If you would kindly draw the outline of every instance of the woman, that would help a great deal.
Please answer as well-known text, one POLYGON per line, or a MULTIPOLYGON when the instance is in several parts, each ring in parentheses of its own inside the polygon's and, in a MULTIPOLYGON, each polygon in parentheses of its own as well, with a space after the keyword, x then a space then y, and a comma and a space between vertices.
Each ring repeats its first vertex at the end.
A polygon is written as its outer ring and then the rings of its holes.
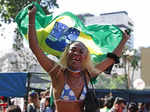
MULTIPOLYGON (((56 112, 82 112, 82 106, 84 98, 85 98, 86 90, 84 83, 83 75, 81 73, 85 73, 88 82, 89 82, 89 78, 87 74, 88 71, 92 77, 95 77, 106 69, 111 65, 115 63, 114 59, 110 58, 108 58, 104 61, 102 63, 98 64, 94 67, 91 62, 89 52, 87 48, 83 43, 79 42, 74 42, 69 45, 65 50, 63 54, 59 64, 48 58, 43 52, 40 48, 38 44, 36 31, 35 30, 35 19, 36 7, 33 7, 29 12, 29 30, 28 34, 29 38, 29 44, 32 51, 34 53, 38 60, 40 64, 49 74, 52 80, 52 84, 53 88, 55 102, 56 108, 56 112)), ((118 47, 117 47, 113 53, 118 56, 120 56, 124 45, 128 39, 130 37, 125 33, 124 32, 124 36, 118 47)))

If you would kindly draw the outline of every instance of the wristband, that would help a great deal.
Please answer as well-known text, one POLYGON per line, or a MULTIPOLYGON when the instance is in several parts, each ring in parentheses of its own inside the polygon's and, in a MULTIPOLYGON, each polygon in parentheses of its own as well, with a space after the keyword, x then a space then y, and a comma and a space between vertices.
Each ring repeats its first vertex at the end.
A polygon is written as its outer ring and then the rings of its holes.
POLYGON ((117 55, 113 53, 109 53, 108 52, 107 57, 113 59, 115 61, 115 65, 116 64, 120 63, 119 57, 117 55))

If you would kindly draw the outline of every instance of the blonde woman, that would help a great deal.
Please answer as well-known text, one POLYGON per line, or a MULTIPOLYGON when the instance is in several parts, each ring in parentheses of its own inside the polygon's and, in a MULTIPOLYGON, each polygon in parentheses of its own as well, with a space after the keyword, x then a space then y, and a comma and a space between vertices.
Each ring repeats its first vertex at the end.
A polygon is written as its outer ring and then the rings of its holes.
MULTIPOLYGON (((60 63, 57 63, 46 56, 40 48, 38 44, 36 31, 35 30, 35 19, 36 7, 34 7, 30 10, 29 15, 29 29, 28 33, 29 39, 29 44, 32 51, 35 55, 40 64, 49 74, 52 80, 52 83, 54 95, 55 104, 56 108, 55 112, 82 112, 83 102, 84 99, 86 94, 86 89, 83 77, 81 74, 82 71, 86 76, 88 83, 90 78, 86 75, 88 71, 92 77, 95 77, 106 69, 111 65, 115 63, 115 60, 112 58, 108 58, 101 63, 100 63, 95 66, 92 65, 90 58, 89 52, 86 46, 81 42, 76 41, 67 46, 65 51, 61 58, 60 63)), ((119 56, 121 55, 121 52, 125 44, 129 37, 126 33, 124 33, 122 41, 120 43, 113 53, 114 55, 119 56)))

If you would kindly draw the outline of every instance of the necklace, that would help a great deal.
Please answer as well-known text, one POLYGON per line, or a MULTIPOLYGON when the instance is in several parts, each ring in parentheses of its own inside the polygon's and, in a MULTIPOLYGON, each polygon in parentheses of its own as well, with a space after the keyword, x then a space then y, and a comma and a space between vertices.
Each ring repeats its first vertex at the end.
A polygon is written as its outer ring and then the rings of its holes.
POLYGON ((72 69, 68 67, 67 69, 72 72, 77 73, 82 71, 79 70, 72 70, 72 69))

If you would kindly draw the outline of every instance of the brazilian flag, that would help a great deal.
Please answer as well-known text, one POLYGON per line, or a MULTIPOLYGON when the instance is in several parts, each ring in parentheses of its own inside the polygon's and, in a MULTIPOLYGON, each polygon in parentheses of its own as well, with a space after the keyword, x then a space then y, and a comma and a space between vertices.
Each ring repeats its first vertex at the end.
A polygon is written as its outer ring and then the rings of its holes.
POLYGON ((28 39, 28 9, 31 5, 35 5, 37 9, 35 20, 35 24, 37 35, 39 45, 44 52, 48 54, 51 54, 55 56, 60 57, 62 53, 67 45, 68 44, 73 41, 80 41, 84 43, 90 51, 91 57, 94 63, 98 63, 105 59, 108 52, 112 52, 117 47, 120 42, 122 38, 123 33, 122 32, 119 28, 113 25, 96 25, 85 26, 79 18, 72 13, 70 12, 65 12, 55 17, 54 18, 52 14, 50 15, 46 15, 40 6, 37 2, 32 2, 34 3, 30 4, 21 10, 17 15, 15 20, 18 26, 20 32, 24 38, 28 39))

